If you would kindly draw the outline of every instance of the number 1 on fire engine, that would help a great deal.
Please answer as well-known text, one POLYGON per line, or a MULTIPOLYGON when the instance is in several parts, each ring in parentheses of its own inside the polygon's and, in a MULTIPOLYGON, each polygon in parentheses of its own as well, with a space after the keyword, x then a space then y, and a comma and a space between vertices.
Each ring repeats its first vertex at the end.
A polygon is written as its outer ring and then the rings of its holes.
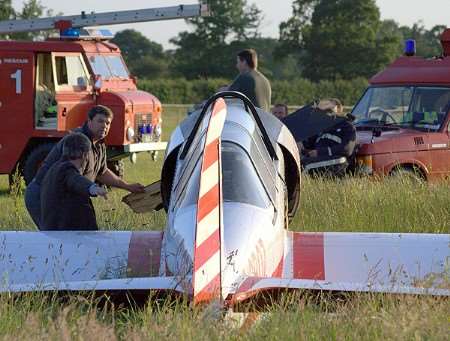
POLYGON ((17 69, 15 73, 11 74, 11 79, 15 79, 16 85, 16 94, 21 94, 22 92, 22 71, 21 69, 17 69))

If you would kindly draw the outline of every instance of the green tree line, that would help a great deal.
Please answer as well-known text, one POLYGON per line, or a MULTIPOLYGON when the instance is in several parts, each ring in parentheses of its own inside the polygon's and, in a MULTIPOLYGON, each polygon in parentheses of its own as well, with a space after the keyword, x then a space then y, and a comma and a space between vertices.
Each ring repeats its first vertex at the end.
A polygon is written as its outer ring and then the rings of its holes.
MULTIPOLYGON (((352 105, 359 99, 367 85, 367 79, 363 78, 357 78, 350 80, 322 80, 318 82, 313 82, 304 78, 297 78, 293 80, 276 80, 272 81, 272 103, 285 103, 291 105, 300 105, 308 103, 315 99, 327 97, 336 97, 342 100, 345 105, 352 105)), ((184 104, 188 104, 199 103, 210 96, 217 91, 217 89, 230 81, 223 78, 196 79, 188 80, 185 78, 173 78, 169 79, 157 78, 155 79, 141 79, 138 83, 138 87, 143 90, 151 92, 160 99, 163 103, 184 104)))
POLYGON ((417 54, 426 57, 441 55, 439 37, 446 26, 438 25, 428 30, 419 22, 410 27, 398 25, 394 20, 381 20, 379 9, 374 0, 293 0, 291 17, 280 25, 278 39, 264 37, 258 32, 264 16, 256 5, 246 0, 209 0, 208 4, 212 12, 212 16, 187 19, 192 30, 181 32, 170 41, 176 48, 165 51, 162 46, 150 41, 140 33, 132 30, 120 31, 113 40, 121 47, 132 72, 141 78, 171 78, 202 79, 219 78, 232 79, 236 76, 235 63, 235 53, 244 48, 253 48, 258 51, 261 71, 271 80, 289 80, 304 78, 314 82, 325 80, 348 80, 360 77, 367 79, 382 69, 402 53, 404 40, 414 38, 417 42, 417 54))
MULTIPOLYGON (((48 9, 42 5, 41 1, 37 0, 29 0, 23 1, 23 6, 21 10, 15 9, 12 5, 12 0, 0 0, 0 20, 29 19, 38 18, 44 16, 51 16, 56 15, 52 9, 48 9)), ((0 35, 0 39, 28 40, 46 39, 49 36, 50 32, 26 32, 24 33, 16 33, 5 35, 0 35)))

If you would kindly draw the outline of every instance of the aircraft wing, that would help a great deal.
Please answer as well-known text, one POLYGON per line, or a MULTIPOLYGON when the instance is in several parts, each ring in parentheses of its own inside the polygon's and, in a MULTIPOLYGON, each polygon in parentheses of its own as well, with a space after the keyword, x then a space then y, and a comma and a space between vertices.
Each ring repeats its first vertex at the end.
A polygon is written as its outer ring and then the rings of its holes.
POLYGON ((298 289, 340 291, 375 292, 406 294, 425 294, 450 296, 450 234, 407 234, 375 233, 312 233, 288 232, 285 239, 285 252, 283 260, 283 269, 281 277, 265 277, 253 276, 243 277, 237 288, 233 297, 233 302, 241 302, 261 292, 283 289, 298 289))
POLYGON ((75 232, 71 231, 53 232, 0 232, 0 292, 11 291, 56 290, 123 290, 146 289, 169 289, 178 291, 182 290, 180 281, 173 277, 158 277, 163 233, 159 231, 145 232, 75 232))
POLYGON ((183 293, 187 293, 185 282, 181 279, 177 277, 144 277, 142 278, 132 278, 112 279, 102 280, 80 281, 67 281, 43 283, 26 283, 14 284, 2 287, 0 287, 0 292, 4 291, 13 292, 47 291, 116 291, 155 290, 168 290, 183 293))

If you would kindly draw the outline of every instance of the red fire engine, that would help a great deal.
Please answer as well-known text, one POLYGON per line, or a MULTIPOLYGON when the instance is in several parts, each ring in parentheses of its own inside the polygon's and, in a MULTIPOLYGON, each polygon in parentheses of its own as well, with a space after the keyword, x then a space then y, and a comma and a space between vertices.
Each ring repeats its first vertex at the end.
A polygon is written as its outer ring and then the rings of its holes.
POLYGON ((108 147, 108 158, 112 167, 117 167, 117 161, 129 155, 134 156, 136 152, 164 150, 167 143, 160 142, 162 109, 160 101, 151 94, 137 89, 135 77, 131 76, 124 62, 118 47, 107 40, 113 36, 106 30, 83 29, 94 26, 184 18, 208 14, 206 5, 181 5, 169 7, 95 14, 95 13, 30 20, 16 20, 0 22, 0 33, 7 33, 60 29, 60 37, 38 42, 0 41, 0 174, 12 174, 17 168, 23 175, 27 183, 32 179, 40 164, 57 141, 72 129, 81 125, 86 119, 86 113, 93 105, 101 104, 113 109, 114 117, 110 132, 106 140, 108 147))
POLYGON ((376 175, 389 175, 408 172, 429 180, 450 176, 450 29, 446 29, 441 36, 443 56, 427 59, 415 56, 415 41, 406 41, 405 55, 399 58, 384 70, 370 79, 370 85, 351 113, 356 117, 357 136, 359 145, 357 153, 357 163, 364 172, 376 175))

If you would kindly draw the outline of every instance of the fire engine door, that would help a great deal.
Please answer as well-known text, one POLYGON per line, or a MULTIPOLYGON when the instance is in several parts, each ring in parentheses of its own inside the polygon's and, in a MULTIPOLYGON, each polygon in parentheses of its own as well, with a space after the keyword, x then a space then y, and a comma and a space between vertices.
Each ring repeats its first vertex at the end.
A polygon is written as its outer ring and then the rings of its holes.
POLYGON ((82 125, 86 120, 88 111, 94 104, 94 98, 88 70, 80 53, 52 53, 52 59, 55 84, 57 108, 57 131, 67 131, 82 125))
POLYGON ((0 160, 0 174, 9 173, 12 171, 24 149, 33 131, 33 74, 34 58, 33 53, 21 51, 0 51, 0 160))

